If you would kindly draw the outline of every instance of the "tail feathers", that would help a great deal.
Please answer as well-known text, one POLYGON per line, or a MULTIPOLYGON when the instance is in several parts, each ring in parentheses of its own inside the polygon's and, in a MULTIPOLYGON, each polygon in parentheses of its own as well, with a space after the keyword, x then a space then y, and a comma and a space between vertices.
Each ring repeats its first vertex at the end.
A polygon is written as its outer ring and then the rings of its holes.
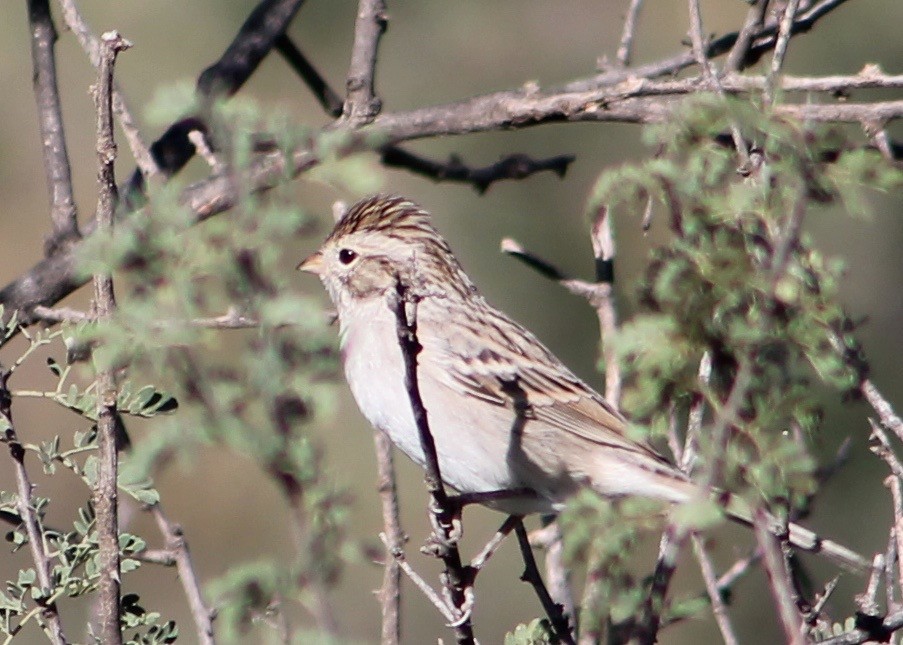
MULTIPOLYGON (((851 571, 859 573, 869 570, 872 566, 870 562, 862 556, 838 543, 821 537, 814 532, 798 524, 790 523, 787 527, 787 539, 792 546, 798 549, 825 556, 837 564, 851 571)), ((738 523, 748 526, 752 525, 752 513, 745 501, 735 496, 722 494, 719 499, 724 503, 725 512, 730 519, 738 523)), ((776 535, 781 535, 783 527, 781 522, 769 515, 770 530, 776 535)))

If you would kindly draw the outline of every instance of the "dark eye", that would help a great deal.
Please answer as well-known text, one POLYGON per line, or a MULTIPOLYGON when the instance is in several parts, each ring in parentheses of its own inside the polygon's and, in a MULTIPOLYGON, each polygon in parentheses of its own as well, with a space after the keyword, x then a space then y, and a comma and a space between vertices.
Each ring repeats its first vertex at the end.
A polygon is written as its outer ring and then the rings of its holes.
POLYGON ((357 257, 357 253, 350 249, 344 248, 339 251, 338 257, 341 263, 346 265, 351 263, 357 257))

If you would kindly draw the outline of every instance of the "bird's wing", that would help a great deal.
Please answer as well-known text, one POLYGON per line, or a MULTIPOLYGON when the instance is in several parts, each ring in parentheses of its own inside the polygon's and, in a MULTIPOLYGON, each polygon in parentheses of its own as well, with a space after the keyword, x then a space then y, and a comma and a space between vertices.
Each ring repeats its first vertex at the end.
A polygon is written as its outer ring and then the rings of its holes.
MULTIPOLYGON (((572 373, 528 330, 487 305, 477 327, 475 322, 453 330, 446 326, 440 342, 430 344, 432 350, 441 353, 439 362, 450 366, 441 377, 448 385, 487 403, 523 411, 527 419, 539 421, 543 425, 561 430, 596 445, 609 447, 660 463, 668 463, 651 445, 625 436, 626 421, 605 399, 572 373)), ((533 424, 527 423, 525 432, 529 433, 533 424)))

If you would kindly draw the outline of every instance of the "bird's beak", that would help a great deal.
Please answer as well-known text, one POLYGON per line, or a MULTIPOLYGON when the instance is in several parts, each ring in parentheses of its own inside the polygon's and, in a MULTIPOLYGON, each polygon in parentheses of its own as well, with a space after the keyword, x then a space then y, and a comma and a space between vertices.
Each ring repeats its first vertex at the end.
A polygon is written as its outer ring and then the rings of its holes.
POLYGON ((323 258, 321 253, 318 251, 308 257, 299 264, 295 269, 316 275, 320 275, 323 268, 323 258))

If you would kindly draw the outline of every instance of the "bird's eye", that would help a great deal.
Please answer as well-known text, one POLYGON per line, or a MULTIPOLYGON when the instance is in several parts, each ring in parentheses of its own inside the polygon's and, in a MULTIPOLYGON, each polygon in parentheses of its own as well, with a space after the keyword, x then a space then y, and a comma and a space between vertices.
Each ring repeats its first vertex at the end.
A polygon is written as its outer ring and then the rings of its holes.
POLYGON ((344 248, 339 251, 338 257, 341 263, 347 265, 356 259, 357 253, 350 249, 344 248))

